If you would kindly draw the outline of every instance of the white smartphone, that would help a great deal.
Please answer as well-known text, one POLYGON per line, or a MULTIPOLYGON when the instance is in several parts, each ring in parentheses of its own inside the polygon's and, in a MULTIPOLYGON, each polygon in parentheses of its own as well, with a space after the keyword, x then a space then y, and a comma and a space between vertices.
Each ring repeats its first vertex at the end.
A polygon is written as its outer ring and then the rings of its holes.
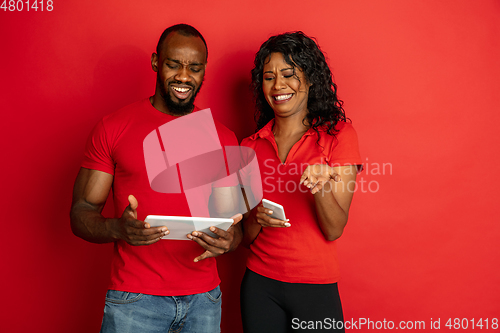
POLYGON ((276 203, 266 199, 262 199, 263 206, 273 211, 273 215, 270 215, 271 217, 285 221, 289 221, 286 218, 284 209, 282 205, 276 203))

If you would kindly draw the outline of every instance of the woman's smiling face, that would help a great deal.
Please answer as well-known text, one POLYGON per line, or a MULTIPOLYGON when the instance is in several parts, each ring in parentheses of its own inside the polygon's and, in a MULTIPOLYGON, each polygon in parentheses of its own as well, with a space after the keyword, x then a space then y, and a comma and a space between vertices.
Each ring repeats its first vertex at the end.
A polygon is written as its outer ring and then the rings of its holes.
POLYGON ((264 95, 268 103, 274 111, 276 117, 287 117, 298 114, 302 114, 302 119, 307 113, 307 103, 310 83, 309 85, 303 72, 300 68, 292 66, 285 62, 283 55, 280 53, 272 53, 264 65, 262 87, 264 95))

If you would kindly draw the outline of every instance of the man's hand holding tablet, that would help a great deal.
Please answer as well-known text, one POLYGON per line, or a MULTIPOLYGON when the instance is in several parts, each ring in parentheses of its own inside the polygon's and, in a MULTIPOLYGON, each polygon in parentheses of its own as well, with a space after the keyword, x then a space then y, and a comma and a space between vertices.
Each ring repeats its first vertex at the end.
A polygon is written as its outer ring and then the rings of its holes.
POLYGON ((241 241, 242 237, 242 229, 237 224, 242 220, 243 216, 242 214, 238 214, 231 217, 232 223, 230 227, 226 230, 224 230, 214 226, 210 227, 210 231, 216 235, 216 237, 211 237, 207 234, 205 232, 195 231, 186 236, 197 243, 206 250, 206 251, 194 259, 195 262, 212 257, 216 257, 227 252, 230 252, 235 250, 241 241))
MULTIPOLYGON (((233 242, 236 233, 241 234, 241 228, 231 228, 235 225, 240 222, 242 218, 242 214, 238 214, 230 218, 213 218, 191 217, 169 216, 162 216, 150 215, 146 217, 145 222, 149 223, 152 227, 164 226, 168 228, 169 233, 161 239, 180 240, 193 240, 206 250, 203 254, 194 259, 195 262, 211 257, 215 257, 227 252, 233 251, 239 245, 233 242)), ((242 235, 237 235, 240 240, 242 235)))

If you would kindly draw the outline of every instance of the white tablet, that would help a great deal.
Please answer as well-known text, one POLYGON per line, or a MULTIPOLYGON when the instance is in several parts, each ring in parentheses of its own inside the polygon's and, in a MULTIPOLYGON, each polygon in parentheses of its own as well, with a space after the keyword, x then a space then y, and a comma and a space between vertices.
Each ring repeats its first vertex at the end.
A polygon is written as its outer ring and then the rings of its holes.
POLYGON ((281 205, 266 199, 262 199, 262 202, 264 207, 272 210, 274 214, 270 215, 271 217, 285 221, 289 221, 286 218, 283 206, 281 205))
POLYGON ((170 233, 161 239, 180 240, 189 240, 186 236, 194 231, 200 231, 205 233, 214 238, 220 237, 212 232, 208 229, 213 226, 226 231, 234 222, 232 218, 212 218, 194 217, 170 216, 148 215, 144 221, 149 223, 153 227, 166 226, 170 232, 170 233))

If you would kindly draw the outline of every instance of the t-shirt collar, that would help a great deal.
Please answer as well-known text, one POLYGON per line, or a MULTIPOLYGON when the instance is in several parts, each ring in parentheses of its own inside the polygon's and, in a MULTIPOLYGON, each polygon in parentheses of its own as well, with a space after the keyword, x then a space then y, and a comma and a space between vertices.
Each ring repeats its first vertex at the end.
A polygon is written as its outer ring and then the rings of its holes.
MULTIPOLYGON (((251 140, 255 140, 260 137, 261 138, 266 138, 275 140, 274 139, 274 135, 272 131, 273 126, 275 121, 274 117, 263 127, 257 132, 249 137, 251 140)), ((315 134, 315 130, 311 127, 305 132, 303 136, 308 136, 313 135, 315 134)))

